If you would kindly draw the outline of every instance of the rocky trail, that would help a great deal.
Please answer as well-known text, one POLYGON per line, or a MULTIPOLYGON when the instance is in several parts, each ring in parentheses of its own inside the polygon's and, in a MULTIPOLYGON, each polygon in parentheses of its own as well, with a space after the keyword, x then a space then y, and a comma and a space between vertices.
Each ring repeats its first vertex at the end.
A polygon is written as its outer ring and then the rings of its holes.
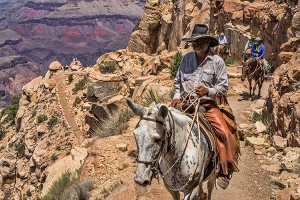
MULTIPOLYGON (((261 164, 254 153, 253 149, 245 145, 245 142, 241 142, 241 152, 242 154, 239 165, 240 172, 234 174, 229 186, 226 190, 218 189, 214 188, 212 200, 225 200, 229 199, 248 200, 269 200, 272 193, 271 188, 270 178, 268 177, 268 173, 261 168, 261 164)), ((124 184, 118 187, 109 195, 107 199, 114 199, 125 200, 129 199, 158 200, 163 199, 165 200, 172 199, 168 191, 164 188, 162 180, 158 181, 154 179, 150 187, 144 188, 136 185, 133 180, 133 175, 128 173, 125 179, 123 176, 124 184)), ((243 123, 252 123, 243 116, 245 111, 259 99, 252 101, 248 100, 244 100, 240 97, 248 97, 246 92, 229 96, 228 100, 233 109, 236 116, 238 124, 243 123)), ((261 99, 265 99, 268 91, 269 82, 265 81, 263 85, 261 99)), ((248 83, 242 83, 237 79, 231 79, 230 83, 243 85, 248 83)), ((238 72, 239 68, 232 68, 231 70, 238 72)), ((134 168, 129 171, 133 174, 134 168)), ((129 139, 134 142, 133 138, 129 139)), ((130 127, 128 131, 130 132, 130 127)))
POLYGON ((74 116, 71 111, 68 104, 67 97, 65 91, 64 77, 65 77, 63 72, 61 72, 61 73, 58 77, 58 86, 57 84, 59 100, 61 107, 67 122, 70 127, 72 132, 73 132, 76 137, 78 141, 78 145, 80 145, 83 140, 83 134, 79 127, 76 123, 74 116))

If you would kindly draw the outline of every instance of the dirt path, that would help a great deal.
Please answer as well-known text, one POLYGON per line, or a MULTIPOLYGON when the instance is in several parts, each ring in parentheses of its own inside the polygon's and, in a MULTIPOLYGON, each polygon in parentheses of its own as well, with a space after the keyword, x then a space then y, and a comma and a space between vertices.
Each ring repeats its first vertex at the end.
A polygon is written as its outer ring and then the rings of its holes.
POLYGON ((73 115, 69 108, 67 98, 65 91, 64 78, 64 74, 65 73, 61 72, 58 77, 58 94, 60 105, 61 103, 62 110, 69 126, 70 126, 71 130, 77 138, 78 139, 78 143, 81 144, 83 140, 83 134, 79 127, 76 123, 73 115))
MULTIPOLYGON (((252 149, 244 145, 243 141, 241 147, 242 156, 239 165, 240 172, 234 174, 229 186, 226 190, 218 189, 214 189, 212 199, 215 200, 266 200, 270 199, 271 193, 270 178, 269 180, 268 174, 261 169, 261 163, 257 159, 252 149)), ((162 180, 158 184, 157 180, 153 180, 152 184, 146 188, 141 187, 136 185, 133 180, 133 174, 129 174, 135 170, 134 168, 128 171, 128 175, 124 183, 113 191, 107 198, 110 200, 130 200, 134 199, 145 200, 171 200, 172 198, 163 185, 162 180)), ((243 123, 243 118, 240 117, 243 111, 244 111, 257 101, 243 100, 240 101, 242 94, 238 95, 228 97, 229 102, 232 107, 237 118, 238 123, 243 123)), ((269 82, 265 80, 262 90, 262 99, 266 98, 269 82)))

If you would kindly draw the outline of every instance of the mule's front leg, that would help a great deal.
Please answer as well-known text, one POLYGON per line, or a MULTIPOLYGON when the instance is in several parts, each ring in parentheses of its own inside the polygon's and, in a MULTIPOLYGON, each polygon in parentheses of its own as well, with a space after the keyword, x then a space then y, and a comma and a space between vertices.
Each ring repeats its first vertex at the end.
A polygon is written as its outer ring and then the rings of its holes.
POLYGON ((252 79, 248 79, 249 85, 249 96, 251 99, 252 96, 252 92, 251 94, 252 90, 252 79))
POLYGON ((180 193, 178 191, 174 191, 165 186, 166 188, 172 196, 173 200, 180 200, 180 193))
POLYGON ((201 194, 198 192, 202 192, 200 190, 200 185, 197 186, 193 189, 190 190, 186 192, 184 192, 184 200, 201 200, 200 198, 201 194))

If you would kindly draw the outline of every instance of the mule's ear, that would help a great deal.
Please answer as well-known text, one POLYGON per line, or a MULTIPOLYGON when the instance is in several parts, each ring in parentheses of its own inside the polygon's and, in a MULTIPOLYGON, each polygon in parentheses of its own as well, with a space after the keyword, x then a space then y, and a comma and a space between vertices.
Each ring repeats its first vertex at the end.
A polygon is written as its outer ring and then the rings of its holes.
POLYGON ((127 98, 127 103, 128 105, 135 114, 142 117, 146 112, 147 109, 144 107, 138 104, 132 102, 128 99, 127 98))
POLYGON ((167 117, 168 113, 168 107, 164 105, 161 105, 159 110, 158 115, 157 117, 165 119, 167 117))

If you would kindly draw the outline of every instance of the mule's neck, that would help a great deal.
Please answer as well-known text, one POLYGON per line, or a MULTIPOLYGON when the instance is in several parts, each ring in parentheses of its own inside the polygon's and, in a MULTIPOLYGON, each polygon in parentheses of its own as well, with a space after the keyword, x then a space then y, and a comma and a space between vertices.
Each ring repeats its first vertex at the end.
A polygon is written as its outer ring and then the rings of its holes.
POLYGON ((171 143, 173 148, 168 152, 166 153, 170 156, 172 156, 172 158, 180 156, 184 150, 186 143, 188 139, 189 123, 191 121, 189 118, 178 111, 174 111, 170 110, 170 114, 168 116, 166 120, 167 122, 167 130, 172 133, 170 140, 171 143))

